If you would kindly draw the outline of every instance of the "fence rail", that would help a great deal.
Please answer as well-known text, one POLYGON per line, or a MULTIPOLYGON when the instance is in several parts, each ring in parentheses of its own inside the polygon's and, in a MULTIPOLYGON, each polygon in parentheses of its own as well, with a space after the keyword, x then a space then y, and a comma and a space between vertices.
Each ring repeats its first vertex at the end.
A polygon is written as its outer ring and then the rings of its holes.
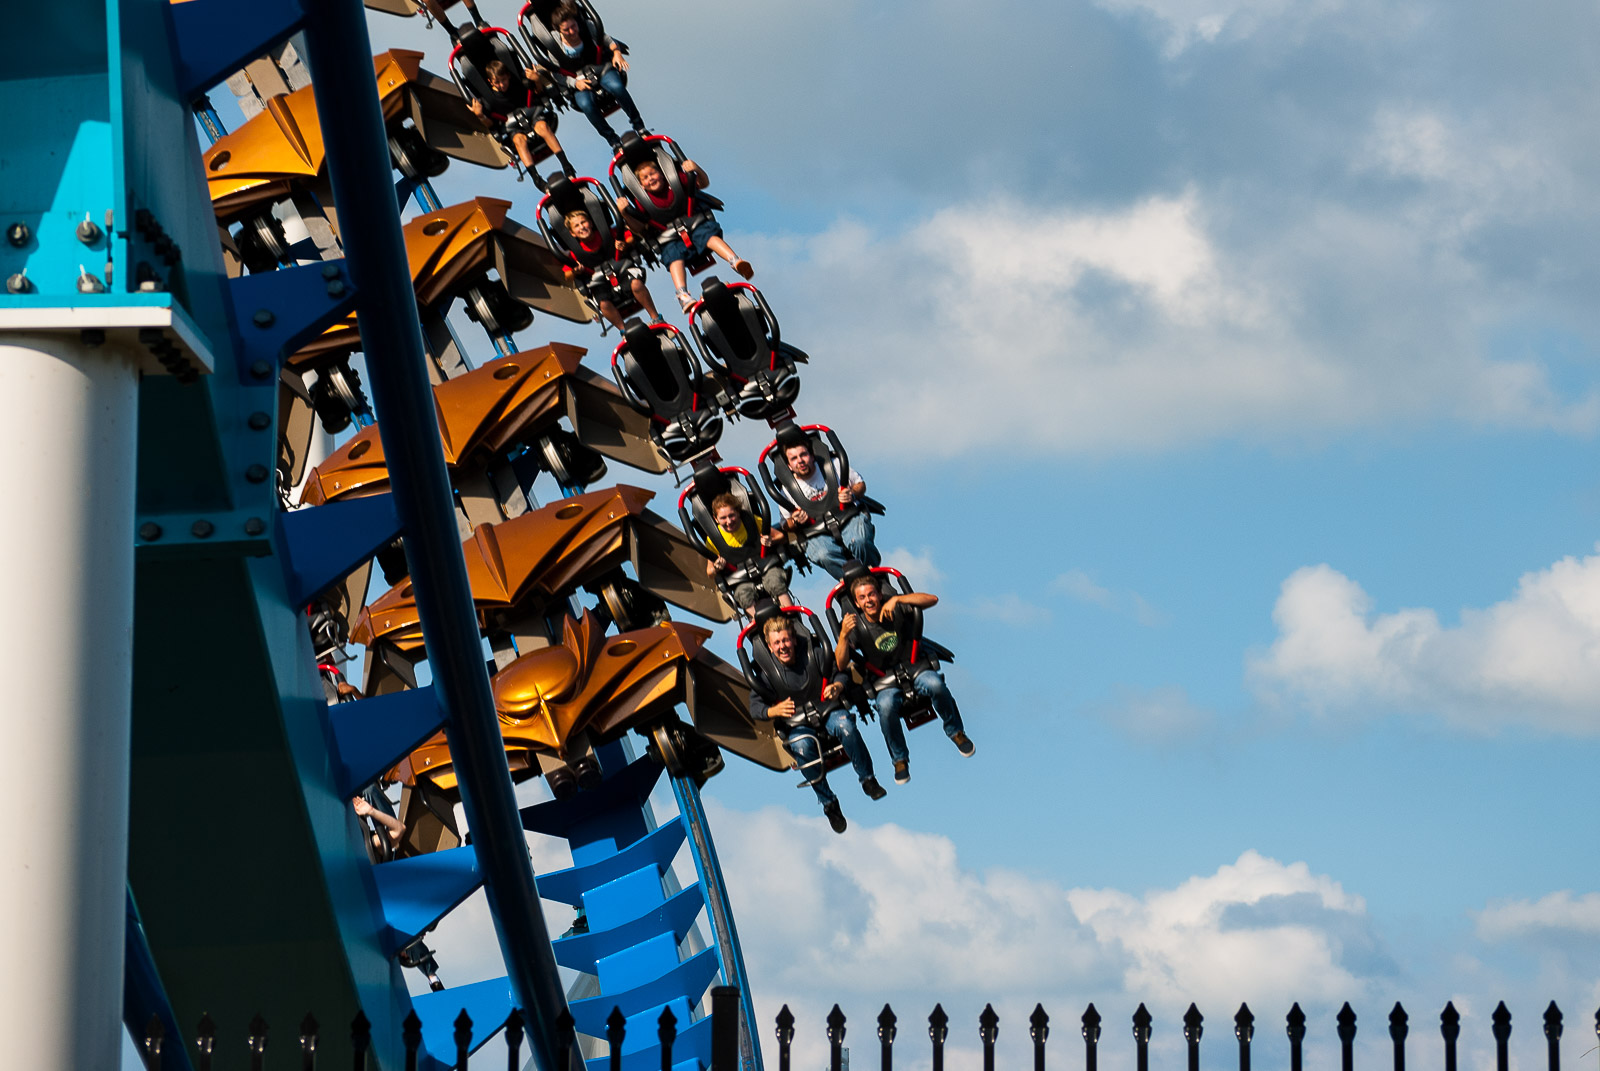
MULTIPOLYGON (((712 1071, 739 1071, 739 989, 720 986, 712 988, 712 1071)), ((176 1039, 167 1038, 159 1020, 153 1017, 137 1040, 147 1071, 163 1070, 164 1052, 176 1039)), ((1443 1071, 1457 1071, 1457 1046, 1463 1018, 1451 1002, 1439 1014, 1443 1071)), ((302 1071, 316 1071, 320 1024, 308 1013, 290 1044, 302 1071)), ((1193 1003, 1180 1019, 1188 1071, 1200 1071, 1204 1016, 1193 1003)), ((1232 1019, 1239 1071, 1250 1071, 1256 1020, 1248 1005, 1242 1003, 1232 1019)), ((1334 1017, 1342 1071, 1354 1071, 1354 1044, 1358 1030, 1357 1014, 1347 1002, 1334 1017)), ((1502 1001, 1488 1017, 1498 1071, 1508 1071, 1512 1014, 1502 1001)), ((1290 1071, 1303 1071, 1302 1051, 1307 1032, 1307 1016, 1296 1002, 1284 1018, 1290 1071)), ((1085 1071, 1097 1071, 1103 1019, 1092 1002, 1080 1017, 1085 1071)), ((842 1071, 848 1020, 836 1004, 822 1023, 829 1048, 829 1071, 842 1071)), ((1142 1002, 1130 1018, 1137 1071, 1149 1071, 1149 1048, 1155 1020, 1142 1002)), ((1406 1071, 1409 1015, 1398 1001, 1387 1016, 1394 1071, 1406 1071)), ((210 1071, 218 1038, 210 1015, 203 1016, 189 1041, 196 1071, 210 1071)), ((951 1019, 937 1003, 927 1019, 932 1071, 943 1071, 951 1019)), ((995 1071, 995 1047, 1000 1035, 1000 1017, 988 1004, 977 1019, 977 1035, 982 1047, 982 1071, 995 1071)), ((892 1071, 899 1026, 898 1016, 886 1003, 876 1020, 882 1071, 892 1071)), ((1035 1071, 1045 1071, 1051 1017, 1037 1004, 1027 1021, 1035 1071)), ((1552 1000, 1542 1015, 1548 1071, 1559 1071, 1563 1014, 1552 1000)), ((514 1009, 503 1023, 496 1023, 491 1033, 504 1029, 509 1071, 519 1070, 525 1033, 522 1012, 514 1009)), ((259 1015, 248 1025, 246 1037, 252 1071, 265 1071, 270 1027, 259 1015)), ((780 1071, 789 1071, 797 1021, 785 1004, 775 1018, 780 1071)), ((468 1071, 475 1025, 464 1009, 454 1021, 455 1069, 468 1071)), ((416 1071, 421 1057, 422 1023, 413 1010, 401 1026, 406 1071, 416 1071)), ((671 1071, 678 1023, 670 1009, 663 1009, 656 1026, 662 1071, 671 1071)), ((367 1071, 372 1027, 360 1012, 349 1026, 355 1071, 367 1071)), ((608 1067, 620 1071, 626 1022, 619 1008, 607 1020, 608 1067)), ((560 1052, 571 1047, 574 1025, 571 1015, 565 1012, 556 1023, 560 1052)), ((1595 1034, 1600 1037, 1600 1012, 1594 1015, 1595 1034)), ((294 1062, 275 1062, 284 1069, 294 1062)))

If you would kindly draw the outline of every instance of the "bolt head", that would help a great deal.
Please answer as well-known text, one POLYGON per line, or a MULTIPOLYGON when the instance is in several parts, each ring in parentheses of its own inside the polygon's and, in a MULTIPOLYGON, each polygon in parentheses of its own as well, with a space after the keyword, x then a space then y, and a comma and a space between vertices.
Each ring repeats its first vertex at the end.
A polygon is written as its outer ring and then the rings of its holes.
POLYGON ((257 463, 249 466, 246 471, 246 478, 249 482, 258 484, 265 482, 269 475, 269 469, 264 465, 257 463))
POLYGON ((333 263, 325 263, 322 268, 322 275, 324 279, 330 280, 337 279, 340 274, 340 269, 338 265, 333 263))
POLYGON ((163 533, 163 529, 159 524, 152 522, 145 522, 138 528, 138 535, 141 540, 147 542, 152 542, 160 539, 163 533))
POLYGON ((245 521, 244 530, 247 535, 254 536, 258 536, 264 533, 266 529, 266 523, 262 518, 256 517, 250 517, 245 521))
POLYGON ((255 411, 250 414, 248 418, 248 424, 251 429, 256 430, 265 430, 271 425, 271 417, 266 411, 255 411))
POLYGON ((331 297, 340 297, 345 291, 345 286, 342 280, 336 278, 327 283, 326 290, 327 294, 331 297))
POLYGON ((6 229, 6 240, 12 247, 21 248, 28 244, 32 236, 30 228, 23 222, 13 222, 6 229))
POLYGON ((24 273, 18 272, 8 277, 6 281, 6 289, 8 293, 17 294, 30 292, 33 288, 31 282, 24 273))
POLYGON ((275 316, 271 310, 266 308, 256 309, 252 317, 252 321, 258 328, 267 328, 273 325, 275 321, 275 316))
POLYGON ((267 379, 271 373, 271 365, 266 360, 255 360, 250 367, 250 372, 253 377, 257 379, 267 379))
POLYGON ((87 245, 98 241, 102 234, 101 228, 90 219, 85 219, 77 225, 75 233, 79 240, 87 245))
POLYGON ((214 533, 215 529, 214 525, 209 520, 201 519, 194 522, 191 528, 191 533, 196 538, 203 539, 208 538, 214 533))

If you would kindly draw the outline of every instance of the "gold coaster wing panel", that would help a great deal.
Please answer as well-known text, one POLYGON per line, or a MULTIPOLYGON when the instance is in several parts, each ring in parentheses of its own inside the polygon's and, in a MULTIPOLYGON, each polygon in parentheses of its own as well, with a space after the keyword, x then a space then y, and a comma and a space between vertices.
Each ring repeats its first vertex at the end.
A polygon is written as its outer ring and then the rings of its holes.
MULTIPOLYGON (((599 581, 623 563, 631 563, 646 589, 681 608, 719 622, 731 619, 731 612, 705 578, 702 564, 697 576, 672 576, 673 562, 685 558, 685 550, 704 562, 681 533, 644 507, 654 493, 640 488, 622 485, 561 500, 508 521, 479 527, 463 546, 473 593, 485 630, 505 630, 581 587, 599 581), (658 591, 648 578, 668 579, 658 591), (661 557, 662 547, 672 556, 661 557)), ((422 635, 410 583, 401 583, 368 605, 352 627, 352 640, 370 648, 382 643, 414 660, 422 656, 422 635)))
MULTIPOLYGON (((512 773, 542 769, 549 772, 592 753, 594 748, 632 730, 654 737, 656 730, 672 731, 675 707, 687 704, 698 731, 750 760, 777 771, 792 764, 770 724, 749 719, 747 693, 733 668, 703 648, 710 630, 673 621, 607 638, 603 624, 587 611, 581 619, 566 619, 560 644, 527 652, 493 677, 494 696, 512 773)), ((386 775, 386 779, 414 786, 420 781, 447 794, 456 789, 448 748, 441 733, 418 748, 386 775)))

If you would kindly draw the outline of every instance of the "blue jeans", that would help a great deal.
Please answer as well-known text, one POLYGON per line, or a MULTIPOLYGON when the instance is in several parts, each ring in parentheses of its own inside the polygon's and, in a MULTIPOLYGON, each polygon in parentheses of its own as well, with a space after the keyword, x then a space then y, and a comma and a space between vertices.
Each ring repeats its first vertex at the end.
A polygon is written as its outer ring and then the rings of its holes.
MULTIPOLYGON (((810 729, 798 728, 784 731, 784 738, 801 771, 813 788, 819 801, 825 805, 837 800, 822 771, 820 743, 810 729), (815 764, 812 770, 806 769, 815 764)), ((832 713, 825 724, 826 731, 840 742, 849 758, 856 773, 861 780, 874 776, 870 754, 861 735, 857 729, 853 712, 846 707, 832 713)))
POLYGON ((660 258, 663 264, 669 266, 675 262, 684 260, 691 254, 698 256, 707 252, 710 238, 722 236, 722 229, 715 217, 709 214, 690 230, 691 248, 686 250, 682 238, 674 238, 661 244, 659 251, 660 258))
POLYGON ((873 568, 881 564, 881 556, 874 543, 875 533, 870 514, 860 510, 842 528, 843 542, 828 533, 807 537, 804 552, 808 559, 838 580, 842 579, 846 565, 853 559, 873 568))
MULTIPOLYGON (((637 108, 626 88, 622 74, 615 67, 606 66, 599 77, 600 86, 619 104, 635 128, 640 128, 644 125, 637 108)), ((589 90, 575 91, 573 99, 575 105, 608 143, 613 145, 620 140, 604 116, 594 93, 589 90)))
MULTIPOLYGON (((913 679, 913 687, 917 694, 930 699, 932 708, 941 720, 947 736, 953 737, 964 730, 959 712, 942 674, 938 670, 924 669, 913 679)), ((907 761, 909 754, 900 710, 907 698, 897 687, 891 687, 877 693, 875 701, 888 751, 894 762, 907 761)))

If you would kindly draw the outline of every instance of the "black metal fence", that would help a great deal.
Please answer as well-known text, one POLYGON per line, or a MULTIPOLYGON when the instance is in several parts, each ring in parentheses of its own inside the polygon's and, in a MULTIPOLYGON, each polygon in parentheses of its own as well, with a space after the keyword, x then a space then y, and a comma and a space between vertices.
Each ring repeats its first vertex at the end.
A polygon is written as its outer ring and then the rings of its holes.
MULTIPOLYGON (((731 986, 712 989, 712 1071, 739 1071, 739 991, 731 986)), ((173 1041, 154 1017, 137 1039, 148 1071, 164 1071, 173 1041)), ((303 1071, 316 1071, 320 1025, 308 1014, 288 1044, 303 1071)), ((1242 1003, 1232 1019, 1239 1071, 1251 1071, 1256 1019, 1248 1006, 1242 1003)), ((1438 1018, 1444 1071, 1457 1071, 1457 1046, 1463 1019, 1452 1003, 1447 1003, 1438 1018)), ((1509 1071, 1512 1014, 1501 1001, 1489 1018, 1497 1071, 1509 1071)), ((1149 1049, 1155 1020, 1142 1002, 1130 1018, 1136 1071, 1149 1071, 1149 1049)), ((1358 1016, 1347 1002, 1334 1017, 1342 1071, 1353 1071, 1358 1016)), ((1085 1071, 1097 1071, 1103 1018, 1091 1002, 1080 1018, 1085 1071)), ((1409 1015, 1397 1001, 1387 1018, 1387 1032, 1392 1044, 1393 1071, 1406 1071, 1409 1015)), ((1308 1018, 1296 1002, 1284 1018, 1290 1071, 1303 1071, 1302 1056, 1308 1018)), ((1200 1071, 1204 1017, 1193 1003, 1181 1019, 1188 1071, 1200 1071)), ((198 1071, 209 1071, 218 1040, 214 1023, 204 1015, 187 1046, 192 1048, 191 1065, 198 1071)), ((927 1018, 932 1071, 943 1071, 951 1019, 938 1004, 927 1018)), ((1560 1071, 1563 1014, 1553 1000, 1541 1016, 1549 1071, 1560 1071)), ((836 1004, 823 1023, 829 1047, 829 1071, 842 1071, 847 1027, 844 1013, 836 1004)), ((982 1071, 995 1071, 995 1049, 1000 1033, 1000 1018, 988 1004, 977 1019, 977 1035, 982 1047, 982 1071)), ((886 1004, 875 1020, 883 1071, 892 1071, 899 1026, 897 1014, 886 1004)), ((1037 1004, 1027 1021, 1035 1071, 1045 1071, 1051 1017, 1037 1004)), ((509 1071, 520 1071, 525 1032, 522 1012, 515 1010, 490 1032, 504 1029, 509 1071)), ((796 1033, 796 1019, 785 1004, 775 1018, 779 1071, 791 1071, 791 1052, 796 1033)), ((266 1071, 269 1027, 259 1015, 247 1026, 251 1071, 266 1071)), ((670 1009, 663 1009, 656 1027, 662 1071, 671 1071, 678 1021, 670 1009)), ((475 1024, 463 1009, 454 1022, 455 1068, 468 1071, 475 1024)), ((422 1039, 421 1020, 412 1012, 401 1025, 405 1071, 417 1071, 422 1039)), ((607 1020, 608 1071, 621 1071, 626 1021, 619 1008, 607 1020)), ((372 1027, 360 1012, 350 1026, 355 1071, 367 1071, 372 1027)), ((558 1050, 571 1050, 574 1026, 569 1013, 557 1021, 558 1050)), ((275 1061, 273 1067, 293 1067, 292 1059, 275 1061)), ((1595 1011, 1594 1030, 1600 1037, 1600 1012, 1595 1011)))

